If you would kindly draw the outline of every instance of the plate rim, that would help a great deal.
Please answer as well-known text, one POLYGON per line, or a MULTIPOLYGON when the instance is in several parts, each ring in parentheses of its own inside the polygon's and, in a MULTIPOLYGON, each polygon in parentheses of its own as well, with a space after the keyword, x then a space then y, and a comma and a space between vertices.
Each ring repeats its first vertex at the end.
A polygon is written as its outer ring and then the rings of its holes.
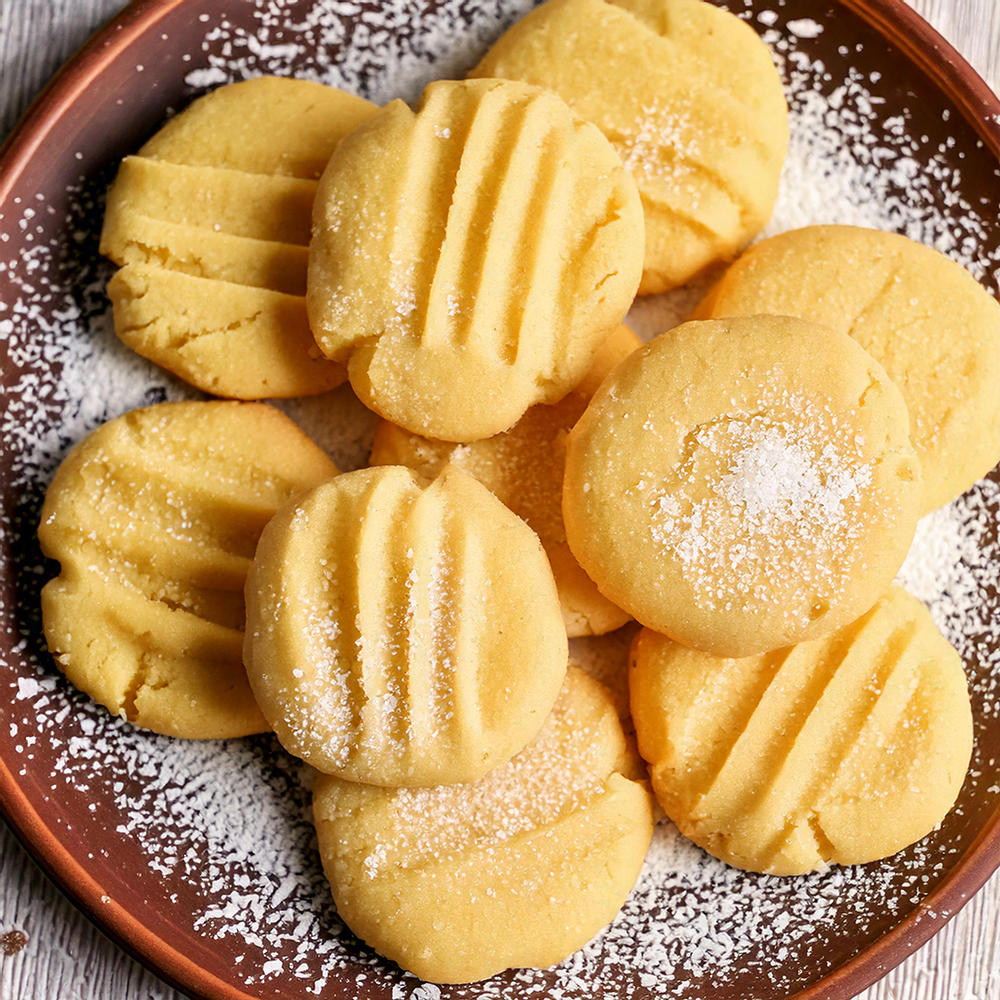
MULTIPOLYGON (((115 900, 109 898, 29 801, 6 762, 0 757, 0 816, 32 859, 68 899, 105 935, 167 984, 197 1000, 257 1000, 253 996, 221 980, 155 934, 115 900)), ((1000 865, 1000 805, 965 852, 931 894, 892 929, 811 986, 790 996, 786 1000, 852 1000, 924 945, 978 892, 1000 865)), ((62 66, 26 110, 0 148, 0 207, 55 123, 70 110, 87 85, 142 34, 186 0, 134 0, 98 30, 62 66)), ((1000 98, 947 40, 902 0, 837 0, 838 5, 863 18, 903 54, 952 101, 1000 163, 1000 98)))

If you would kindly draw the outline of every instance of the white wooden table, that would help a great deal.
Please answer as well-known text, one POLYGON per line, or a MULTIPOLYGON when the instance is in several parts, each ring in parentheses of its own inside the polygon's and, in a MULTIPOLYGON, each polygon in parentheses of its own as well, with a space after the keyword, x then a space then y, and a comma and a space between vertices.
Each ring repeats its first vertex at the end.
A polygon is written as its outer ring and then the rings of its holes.
MULTIPOLYGON (((0 1000, 183 1000, 180 996, 115 947, 53 887, 0 822, 0 935, 15 930, 25 932, 28 944, 15 956, 5 957, 0 948, 0 1000)), ((935 939, 858 999, 863 1000, 1000 1000, 1000 877, 999 873, 935 939)), ((124 5, 122 0, 0 0, 0 137, 4 137, 31 100, 61 64, 103 22, 124 5)), ((959 50, 996 90, 1000 90, 1000 0, 907 0, 959 50)))

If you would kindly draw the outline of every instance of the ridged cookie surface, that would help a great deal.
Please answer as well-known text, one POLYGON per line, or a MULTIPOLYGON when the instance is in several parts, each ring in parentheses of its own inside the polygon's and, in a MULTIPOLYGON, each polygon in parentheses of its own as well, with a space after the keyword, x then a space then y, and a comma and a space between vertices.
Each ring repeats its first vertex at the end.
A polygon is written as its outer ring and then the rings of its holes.
POLYGON ((314 809, 321 855, 341 918, 374 949, 421 978, 436 982, 468 982, 486 978, 509 967, 549 967, 584 945, 614 918, 639 874, 652 834, 651 797, 645 788, 645 769, 623 734, 611 698, 602 685, 573 668, 539 736, 513 759, 474 784, 418 789, 384 789, 323 777, 314 791, 314 809))
POLYGON ((646 245, 641 293, 661 292, 682 284, 714 261, 733 258, 765 225, 775 203, 787 142, 787 110, 781 82, 768 50, 751 27, 723 9, 698 0, 549 0, 509 28, 470 75, 514 79, 552 89, 584 119, 596 124, 616 148, 640 189, 645 217, 646 245))
POLYGON ((489 80, 430 84, 416 113, 399 100, 389 104, 340 145, 323 176, 314 211, 314 236, 310 247, 308 299, 311 328, 325 354, 348 365, 351 382, 361 399, 383 417, 413 432, 444 440, 470 442, 508 429, 532 403, 558 401, 581 380, 601 343, 624 317, 640 279, 643 224, 638 192, 614 151, 597 129, 579 119, 555 95, 523 84, 489 80))
POLYGON ((185 402, 135 410, 100 427, 74 449, 60 467, 46 497, 38 533, 45 555, 60 562, 60 574, 42 589, 43 620, 49 648, 69 680, 111 711, 142 727, 171 735, 198 738, 239 736, 268 729, 256 705, 242 663, 245 579, 260 532, 276 510, 293 496, 337 474, 334 465, 288 418, 266 405, 229 402, 185 402))
POLYGON ((122 267, 109 284, 117 333, 128 346, 206 392, 240 399, 316 394, 342 383, 346 373, 321 355, 309 330, 304 298, 312 207, 319 177, 339 139, 377 109, 366 101, 313 82, 265 76, 220 88, 195 102, 123 162, 109 194, 100 251, 122 267))
POLYGON ((896 234, 849 226, 819 226, 790 231, 755 245, 726 272, 696 311, 696 319, 768 313, 803 317, 849 334, 883 365, 904 396, 909 410, 912 439, 924 469, 923 513, 950 501, 991 470, 1000 458, 1000 304, 961 266, 935 250, 896 234))
POLYGON ((863 614, 890 584, 912 540, 921 497, 920 466, 910 443, 905 403, 881 366, 847 335, 790 317, 753 317, 682 324, 626 358, 602 385, 568 437, 563 506, 567 540, 574 555, 605 596, 647 626, 689 646, 722 655, 742 656, 779 648, 829 632, 863 614))
POLYGON ((618 629, 630 617, 604 597, 573 557, 566 542, 561 507, 566 435, 582 413, 591 395, 618 362, 641 345, 640 339, 623 324, 604 342, 584 382, 557 404, 532 406, 511 430, 483 440, 461 445, 425 438, 383 421, 375 432, 370 465, 405 465, 426 478, 433 478, 449 463, 474 476, 539 535, 553 570, 569 637, 599 634, 618 629))
POLYGON ((681 831, 708 851, 736 867, 782 875, 805 873, 829 863, 860 864, 887 856, 924 837, 945 817, 961 789, 972 750, 972 717, 961 659, 937 630, 924 605, 895 586, 860 620, 827 636, 763 656, 733 660, 692 651, 646 629, 636 638, 630 675, 631 705, 640 750, 649 763, 656 796, 681 831))
POLYGON ((431 483, 400 467, 383 467, 344 474, 286 507, 265 529, 247 585, 246 666, 260 706, 285 748, 322 771, 377 785, 422 785, 473 780, 515 755, 538 732, 558 693, 567 666, 567 642, 552 574, 536 535, 478 482, 451 466, 431 483))

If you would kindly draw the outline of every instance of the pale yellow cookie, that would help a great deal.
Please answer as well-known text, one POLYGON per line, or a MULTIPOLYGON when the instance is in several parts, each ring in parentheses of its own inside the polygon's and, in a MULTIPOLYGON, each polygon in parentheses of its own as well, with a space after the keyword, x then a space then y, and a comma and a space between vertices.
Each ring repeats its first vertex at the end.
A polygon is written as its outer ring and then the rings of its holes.
POLYGON ((849 336, 798 319, 764 316, 686 324, 662 335, 623 361, 603 384, 568 438, 563 507, 567 539, 574 555, 605 596, 647 626, 692 647, 724 655, 741 656, 771 650, 826 633, 864 614, 891 582, 913 537, 921 496, 920 466, 909 440, 906 406, 882 367, 849 336))
POLYGON ((251 174, 318 180, 339 140, 375 111, 376 107, 364 99, 320 83, 286 77, 264 76, 219 87, 196 101, 162 127, 142 148, 139 155, 176 164, 225 168, 251 174))
POLYGON ((901 391, 909 409, 912 440, 924 469, 923 513, 950 501, 991 470, 1000 458, 1000 304, 962 267, 940 253, 900 235, 855 227, 830 225, 793 230, 755 245, 727 271, 696 311, 697 319, 768 312, 808 318, 849 334, 883 365, 901 391))
POLYGON ((570 642, 570 666, 581 669, 600 682, 609 690, 623 726, 628 734, 633 732, 629 709, 628 673, 629 653, 632 641, 640 627, 635 621, 614 631, 599 636, 581 637, 570 642))
POLYGON ((117 333, 131 348, 204 391, 237 398, 298 396, 322 392, 343 382, 346 372, 321 355, 309 330, 304 297, 312 210, 319 176, 339 140, 377 109, 371 103, 322 84, 285 78, 263 77, 219 88, 194 102, 123 163, 109 193, 100 251, 122 267, 109 284, 117 333))
POLYGON ((432 982, 475 982, 512 967, 550 967, 582 947, 615 917, 639 874, 652 834, 651 797, 645 787, 645 769, 622 732, 612 701, 601 684, 572 668, 554 708, 537 738, 517 756, 474 784, 418 789, 382 789, 324 776, 314 790, 314 808, 320 851, 340 917, 370 946, 409 972, 432 982))
POLYGON ((430 484, 402 467, 383 467, 344 474, 285 507, 264 530, 247 584, 246 669, 261 708, 285 748, 322 771, 377 785, 430 785, 474 780, 518 753, 538 732, 559 691, 567 665, 567 642, 552 574, 536 536, 471 476, 449 466, 430 484))
POLYGON ((788 137, 787 112, 781 81, 767 49, 752 28, 725 10, 698 0, 549 0, 509 28, 470 75, 514 79, 553 89, 582 117, 598 126, 613 144, 638 184, 645 214, 646 250, 640 294, 664 291, 684 283, 714 261, 731 259, 765 226, 775 202, 788 137))
POLYGON ((938 631, 923 604, 894 586, 861 619, 826 636, 766 655, 730 660, 690 650, 646 629, 635 640, 630 678, 632 714, 641 752, 648 762, 656 796, 683 833, 712 854, 737 867, 779 875, 801 874, 831 863, 860 864, 888 856, 924 837, 943 819, 956 800, 969 764, 973 740, 971 708, 961 659, 938 631))
POLYGON ((569 637, 601 634, 620 628, 630 616, 604 598, 568 550, 562 519, 561 500, 566 434, 581 415, 591 395, 617 363, 642 344, 637 336, 622 324, 602 346, 584 382, 557 404, 533 406, 510 430, 490 438, 463 445, 423 438, 384 420, 375 433, 370 465, 405 465, 426 478, 433 478, 449 463, 474 476, 537 533, 549 559, 557 586, 569 637))
POLYGON ((269 728, 253 697, 242 662, 245 578, 261 531, 277 509, 295 495, 337 474, 332 462, 285 415, 263 404, 224 402, 165 403, 131 412, 100 427, 69 453, 47 491, 38 534, 45 555, 60 562, 60 574, 42 590, 42 614, 48 646, 62 670, 75 685, 111 711, 146 729, 187 738, 223 738, 263 731, 269 728))
POLYGON ((532 404, 557 402, 580 382, 601 343, 625 316, 641 276, 643 219, 638 191, 608 142, 595 127, 578 119, 556 95, 519 83, 488 81, 439 81, 426 88, 417 112, 394 100, 340 144, 323 176, 314 212, 307 299, 312 330, 324 354, 347 365, 352 385, 364 403, 387 419, 415 433, 448 441, 471 441, 507 430, 532 404))

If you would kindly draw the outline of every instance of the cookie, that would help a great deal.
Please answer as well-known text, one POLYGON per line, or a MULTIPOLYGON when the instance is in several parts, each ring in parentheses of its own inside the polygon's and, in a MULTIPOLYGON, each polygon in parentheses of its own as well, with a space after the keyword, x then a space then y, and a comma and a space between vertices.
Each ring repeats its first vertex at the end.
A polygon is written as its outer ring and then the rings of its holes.
POLYGON ((342 474, 283 509, 264 531, 247 584, 247 627, 244 660, 259 705, 285 748, 321 771, 376 785, 431 785, 474 780, 513 757, 536 735, 555 700, 565 674, 568 652, 554 581, 539 542, 530 529, 475 480, 451 466, 431 483, 398 466, 342 474))
POLYGON ((687 649, 646 629, 634 643, 630 675, 631 705, 641 753, 648 762, 657 798, 682 832, 710 853, 737 867, 779 875, 803 874, 830 863, 859 864, 886 857, 924 837, 945 817, 957 798, 969 764, 973 739, 970 703, 961 659, 938 631, 923 604, 894 586, 859 620, 823 637, 766 655, 730 660, 687 649))
POLYGON ((416 789, 381 789, 323 776, 314 790, 314 811, 322 861, 331 885, 338 914, 359 937, 405 970, 434 983, 479 981, 507 968, 554 966, 586 943, 614 918, 637 878, 652 837, 651 797, 645 788, 645 769, 623 734, 611 700, 601 684, 572 668, 554 708, 537 738, 516 757, 474 784, 416 789))
POLYGON ((169 735, 200 739, 242 736, 269 728, 255 702, 241 661, 245 579, 260 532, 277 509, 297 494, 337 474, 335 466, 286 416, 263 404, 224 402, 164 403, 135 411, 102 425, 72 450, 60 467, 46 495, 38 534, 44 554, 60 563, 60 573, 42 589, 43 622, 49 649, 70 681, 112 712, 139 726, 169 735))
POLYGON ((912 439, 924 469, 923 513, 954 499, 1000 462, 1000 304, 962 267, 937 251, 899 235, 855 227, 830 225, 793 230, 755 245, 726 272, 695 313, 700 318, 772 313, 803 317, 849 334, 883 365, 903 394, 909 410, 912 439))
POLYGON ((375 434, 370 465, 405 465, 426 478, 433 478, 449 463, 474 476, 537 533, 552 566, 569 637, 602 634, 621 627, 630 617, 604 597, 573 557, 566 543, 561 510, 561 499, 566 435, 586 407, 589 398, 615 365, 643 342, 623 324, 603 344, 583 383, 557 404, 533 406, 508 432, 463 445, 423 438, 383 420, 375 434))
POLYGON ((134 350, 208 393, 245 399, 316 394, 341 384, 347 372, 321 355, 309 330, 305 296, 312 207, 320 174, 339 140, 377 109, 371 103, 322 84, 285 78, 263 77, 225 86, 201 98, 169 122, 141 148, 138 155, 126 157, 109 192, 100 250, 122 268, 108 285, 118 336, 134 350))
POLYGON ((639 187, 645 215, 646 249, 640 294, 661 292, 682 284, 716 261, 731 259, 763 228, 774 206, 788 138, 787 109, 781 82, 768 50, 750 26, 728 12, 698 0, 549 0, 509 28, 470 75, 519 80, 554 90, 580 116, 597 125, 615 147, 639 187))
POLYGON ((574 555, 605 596, 647 626, 693 648, 728 656, 747 656, 817 637, 861 616, 889 586, 905 555, 915 529, 922 493, 920 466, 909 440, 907 410, 899 392, 880 365, 847 335, 794 318, 760 316, 683 324, 626 358, 603 384, 568 438, 563 504, 567 540, 574 555))
POLYGON ((570 643, 570 666, 579 668, 604 685, 610 693, 625 731, 630 734, 634 732, 630 717, 628 679, 629 654, 632 642, 640 627, 633 621, 616 630, 599 636, 576 639, 570 643))
POLYGON ((509 429, 532 404, 557 402, 580 382, 599 346, 624 317, 640 279, 643 223, 638 191, 612 148, 596 128, 578 119, 556 95, 515 82, 432 82, 415 112, 399 100, 390 103, 341 143, 323 175, 314 210, 307 297, 311 328, 324 354, 347 365, 351 384, 364 403, 391 422, 424 436, 451 441, 474 441, 509 429))

